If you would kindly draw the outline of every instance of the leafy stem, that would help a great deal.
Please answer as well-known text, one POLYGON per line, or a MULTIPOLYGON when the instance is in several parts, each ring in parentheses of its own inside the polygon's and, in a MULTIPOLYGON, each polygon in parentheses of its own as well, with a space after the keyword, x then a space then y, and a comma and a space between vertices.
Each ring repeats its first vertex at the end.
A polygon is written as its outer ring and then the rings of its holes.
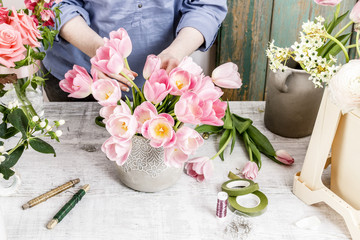
POLYGON ((219 151, 211 158, 209 159, 212 160, 213 160, 221 154, 225 149, 232 139, 230 136, 225 143, 219 151))
POLYGON ((346 62, 349 62, 349 56, 345 47, 344 46, 339 40, 332 36, 326 33, 327 34, 320 34, 318 35, 329 39, 336 43, 342 50, 345 56, 346 60, 346 62))
MULTIPOLYGON (((146 101, 142 93, 138 87, 127 75, 122 72, 121 71, 121 75, 125 77, 133 86, 138 92, 140 96, 143 101, 146 101)), ((134 91, 133 93, 133 97, 135 97, 134 91)))
POLYGON ((360 56, 360 45, 359 41, 360 35, 360 31, 358 31, 356 37, 356 47, 359 58, 360 56))
POLYGON ((349 23, 344 26, 341 30, 340 29, 338 33, 335 33, 337 34, 333 37, 336 38, 342 33, 355 22, 351 21, 349 23))

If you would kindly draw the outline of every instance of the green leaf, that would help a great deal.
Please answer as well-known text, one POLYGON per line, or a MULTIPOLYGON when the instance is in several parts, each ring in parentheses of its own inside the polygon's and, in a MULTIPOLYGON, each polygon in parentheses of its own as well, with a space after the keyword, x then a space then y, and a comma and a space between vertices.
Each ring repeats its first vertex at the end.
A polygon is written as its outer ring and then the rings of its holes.
POLYGON ((233 114, 232 116, 233 118, 233 125, 235 129, 236 129, 239 134, 241 134, 252 124, 252 120, 248 119, 243 119, 246 121, 242 121, 237 118, 239 117, 235 117, 237 116, 233 114))
POLYGON ((95 118, 95 122, 98 126, 102 127, 105 127, 105 124, 103 122, 104 118, 100 116, 99 116, 95 118))
POLYGON ((259 150, 256 146, 252 141, 247 132, 245 132, 241 135, 243 136, 243 140, 245 144, 246 149, 248 152, 250 161, 252 161, 256 163, 259 169, 260 169, 262 164, 261 159, 261 154, 259 150))
POLYGON ((30 138, 29 141, 30 146, 35 150, 41 153, 50 154, 54 154, 54 158, 56 155, 54 148, 51 145, 39 138, 35 138, 37 137, 33 138, 30 138))
POLYGON ((339 25, 346 17, 348 15, 349 11, 348 11, 342 15, 339 17, 338 18, 335 11, 335 14, 334 19, 330 22, 328 28, 326 28, 326 31, 330 34, 331 34, 335 27, 339 25))
POLYGON ((17 108, 9 114, 7 119, 9 123, 10 123, 18 130, 22 133, 23 139, 26 139, 27 137, 27 132, 28 124, 29 126, 28 120, 22 109, 18 108, 17 108))
POLYGON ((44 59, 46 54, 45 52, 38 52, 32 51, 31 53, 31 57, 32 57, 36 60, 40 60, 40 61, 44 59))
POLYGON ((227 103, 227 107, 225 115, 224 126, 223 124, 224 129, 232 129, 233 127, 231 114, 229 106, 229 103, 227 103))
POLYGON ((276 156, 275 151, 272 145, 265 135, 262 134, 257 128, 252 125, 246 130, 246 132, 249 136, 254 144, 255 144, 259 151, 263 153, 267 156, 276 156))
MULTIPOLYGON (((324 57, 327 59, 330 59, 330 55, 335 56, 340 52, 342 51, 341 47, 338 44, 334 43, 333 47, 331 47, 324 57)), ((346 34, 342 35, 337 38, 343 45, 346 45, 349 40, 351 36, 351 33, 346 34)))
POLYGON ((19 132, 16 128, 12 127, 11 127, 7 129, 6 128, 4 135, 1 135, 0 138, 7 139, 8 139, 14 136, 19 132))
POLYGON ((28 87, 31 81, 29 80, 31 79, 28 79, 21 88, 21 92, 25 92, 27 87, 28 87))
POLYGON ((233 128, 231 133, 232 139, 231 149, 230 153, 231 155, 235 146, 236 138, 236 130, 237 129, 233 128))
POLYGON ((5 180, 7 180, 16 173, 12 170, 8 168, 1 165, 0 166, 0 173, 3 174, 5 180))
POLYGON ((2 105, 0 105, 0 112, 3 113, 8 109, 6 106, 2 105))
POLYGON ((200 133, 208 132, 211 133, 216 133, 221 131, 222 129, 223 131, 223 127, 221 126, 205 125, 201 125, 197 127, 196 126, 195 130, 200 133))
POLYGON ((16 164, 23 153, 25 148, 25 146, 23 145, 21 145, 15 149, 11 154, 6 156, 6 158, 4 162, 2 162, 1 166, 3 166, 7 168, 12 168, 16 164))
MULTIPOLYGON (((228 140, 230 137, 231 139, 231 131, 230 129, 226 129, 223 134, 221 138, 220 137, 219 150, 220 150, 228 140)), ((224 150, 220 153, 219 157, 224 161, 224 150)))

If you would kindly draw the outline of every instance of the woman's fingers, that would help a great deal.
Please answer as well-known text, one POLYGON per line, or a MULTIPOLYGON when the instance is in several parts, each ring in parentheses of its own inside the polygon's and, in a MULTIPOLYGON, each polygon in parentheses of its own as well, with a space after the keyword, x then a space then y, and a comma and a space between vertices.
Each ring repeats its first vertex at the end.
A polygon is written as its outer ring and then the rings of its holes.
POLYGON ((123 77, 118 75, 114 75, 110 77, 103 73, 104 72, 98 71, 97 70, 98 75, 98 79, 114 79, 118 81, 120 86, 120 89, 123 91, 128 92, 130 91, 129 87, 125 84, 123 84, 129 81, 127 79, 123 77))

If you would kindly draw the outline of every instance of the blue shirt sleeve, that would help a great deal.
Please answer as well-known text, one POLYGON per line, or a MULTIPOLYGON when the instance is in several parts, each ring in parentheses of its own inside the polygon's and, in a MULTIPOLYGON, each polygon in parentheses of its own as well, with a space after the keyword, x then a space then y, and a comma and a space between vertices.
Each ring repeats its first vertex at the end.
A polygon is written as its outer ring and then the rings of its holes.
POLYGON ((208 50, 212 45, 216 38, 218 30, 227 13, 227 7, 226 0, 184 0, 180 11, 182 15, 176 30, 177 35, 181 29, 185 27, 192 27, 196 29, 201 32, 204 37, 205 41, 203 45, 198 50, 204 51, 208 50))
MULTIPOLYGON (((59 3, 61 12, 60 16, 61 22, 59 26, 58 27, 59 32, 60 30, 64 24, 73 18, 77 16, 82 16, 88 25, 90 25, 90 20, 89 13, 83 8, 84 4, 85 3, 81 0, 64 0, 59 3)), ((58 33, 55 39, 56 41, 60 41, 60 37, 58 33)))

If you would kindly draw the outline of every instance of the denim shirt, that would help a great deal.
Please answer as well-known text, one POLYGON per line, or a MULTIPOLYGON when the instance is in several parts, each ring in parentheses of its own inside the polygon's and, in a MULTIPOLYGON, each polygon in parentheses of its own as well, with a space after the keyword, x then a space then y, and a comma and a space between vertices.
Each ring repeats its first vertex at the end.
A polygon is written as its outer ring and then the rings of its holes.
MULTIPOLYGON (((128 60, 131 69, 141 75, 135 80, 140 88, 144 82, 142 75, 142 70, 148 54, 158 54, 170 45, 180 30, 185 27, 192 27, 200 31, 204 37, 205 43, 198 49, 205 52, 213 43, 216 37, 218 29, 227 12, 227 7, 226 0, 64 0, 60 3, 61 15, 61 23, 58 30, 67 22, 78 15, 82 16, 89 26, 102 37, 108 37, 110 32, 122 27, 127 30, 133 44, 133 50, 128 60)), ((61 37, 57 36, 52 49, 49 49, 43 63, 46 69, 50 70, 53 75, 60 80, 64 78, 65 73, 76 64, 84 67, 90 72, 90 58, 61 37)), ((192 38, 187 41, 191 42, 192 38)))

